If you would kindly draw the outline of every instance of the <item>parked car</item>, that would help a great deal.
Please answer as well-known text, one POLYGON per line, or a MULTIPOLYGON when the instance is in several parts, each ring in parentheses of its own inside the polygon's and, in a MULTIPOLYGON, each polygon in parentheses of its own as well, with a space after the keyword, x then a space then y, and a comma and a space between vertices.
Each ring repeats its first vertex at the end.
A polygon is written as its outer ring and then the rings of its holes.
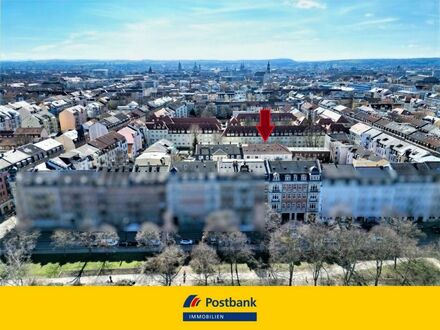
POLYGON ((179 245, 192 245, 194 243, 193 240, 189 239, 181 239, 179 243, 181 244, 179 245))

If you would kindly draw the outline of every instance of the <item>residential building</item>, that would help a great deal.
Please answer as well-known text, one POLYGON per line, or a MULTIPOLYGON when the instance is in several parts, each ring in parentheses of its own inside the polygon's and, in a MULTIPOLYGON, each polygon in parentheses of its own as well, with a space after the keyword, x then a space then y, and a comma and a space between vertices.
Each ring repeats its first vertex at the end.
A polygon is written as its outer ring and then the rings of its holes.
POLYGON ((21 120, 18 112, 6 106, 4 106, 0 105, 0 131, 15 131, 21 124, 21 120))
POLYGON ((117 134, 118 133, 121 134, 126 139, 127 143, 128 152, 128 156, 130 159, 134 159, 139 153, 143 146, 142 135, 140 131, 136 127, 132 126, 128 126, 118 130, 117 134))
POLYGON ((124 136, 116 132, 110 132, 94 140, 89 141, 88 144, 95 148, 99 150, 99 154, 97 155, 97 159, 95 159, 97 166, 103 166, 110 167, 114 165, 123 164, 127 161, 128 155, 128 149, 127 142, 124 136))
POLYGON ((271 209, 281 214, 283 221, 296 220, 305 221, 311 221, 319 216, 321 176, 321 164, 317 161, 266 161, 266 171, 268 183, 268 204, 271 209))
POLYGON ((196 147, 194 154, 195 160, 213 160, 215 161, 223 159, 243 159, 243 154, 242 149, 240 145, 232 144, 223 144, 209 145, 205 145, 198 143, 196 147))
POLYGON ((252 159, 275 160, 292 160, 292 154, 287 147, 279 144, 245 144, 242 146, 243 154, 243 159, 247 160, 252 159))
POLYGON ((87 121, 87 112, 85 108, 81 105, 77 105, 64 110, 59 114, 60 128, 63 133, 69 130, 77 130, 81 128, 82 124, 87 121))

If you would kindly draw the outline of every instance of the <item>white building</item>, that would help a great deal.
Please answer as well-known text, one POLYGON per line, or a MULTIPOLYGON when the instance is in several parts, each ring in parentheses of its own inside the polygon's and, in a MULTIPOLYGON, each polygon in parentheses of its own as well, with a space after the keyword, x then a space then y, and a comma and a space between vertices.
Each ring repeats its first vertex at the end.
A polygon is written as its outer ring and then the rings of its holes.
POLYGON ((16 128, 20 127, 21 123, 20 117, 18 112, 8 107, 0 105, 0 131, 15 131, 16 128))

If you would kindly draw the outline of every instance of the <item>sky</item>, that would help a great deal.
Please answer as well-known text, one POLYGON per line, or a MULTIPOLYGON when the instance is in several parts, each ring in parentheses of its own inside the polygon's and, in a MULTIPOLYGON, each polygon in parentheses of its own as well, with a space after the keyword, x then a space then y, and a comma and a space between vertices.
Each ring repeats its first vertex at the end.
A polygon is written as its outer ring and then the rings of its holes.
POLYGON ((308 60, 433 57, 440 57, 440 1, 435 0, 215 0, 36 0, 0 0, 0 60, 52 59, 153 59, 160 60, 213 59, 227 60, 287 58, 301 61, 308 60))

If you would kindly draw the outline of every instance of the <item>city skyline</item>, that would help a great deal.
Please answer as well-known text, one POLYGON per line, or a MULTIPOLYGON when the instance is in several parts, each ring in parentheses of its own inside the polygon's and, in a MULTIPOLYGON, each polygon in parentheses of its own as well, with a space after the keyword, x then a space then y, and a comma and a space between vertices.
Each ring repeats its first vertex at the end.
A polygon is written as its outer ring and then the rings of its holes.
POLYGON ((198 0, 161 3, 157 2, 143 3, 139 1, 103 1, 91 0, 69 1, 15 1, 3 0, 1 6, 1 18, 0 60, 87 59, 120 60, 243 60, 285 58, 301 61, 348 59, 440 57, 438 12, 440 7, 437 1, 388 1, 384 4, 377 1, 362 2, 321 0, 273 1, 237 1, 232 4, 222 0, 214 4, 198 0))

